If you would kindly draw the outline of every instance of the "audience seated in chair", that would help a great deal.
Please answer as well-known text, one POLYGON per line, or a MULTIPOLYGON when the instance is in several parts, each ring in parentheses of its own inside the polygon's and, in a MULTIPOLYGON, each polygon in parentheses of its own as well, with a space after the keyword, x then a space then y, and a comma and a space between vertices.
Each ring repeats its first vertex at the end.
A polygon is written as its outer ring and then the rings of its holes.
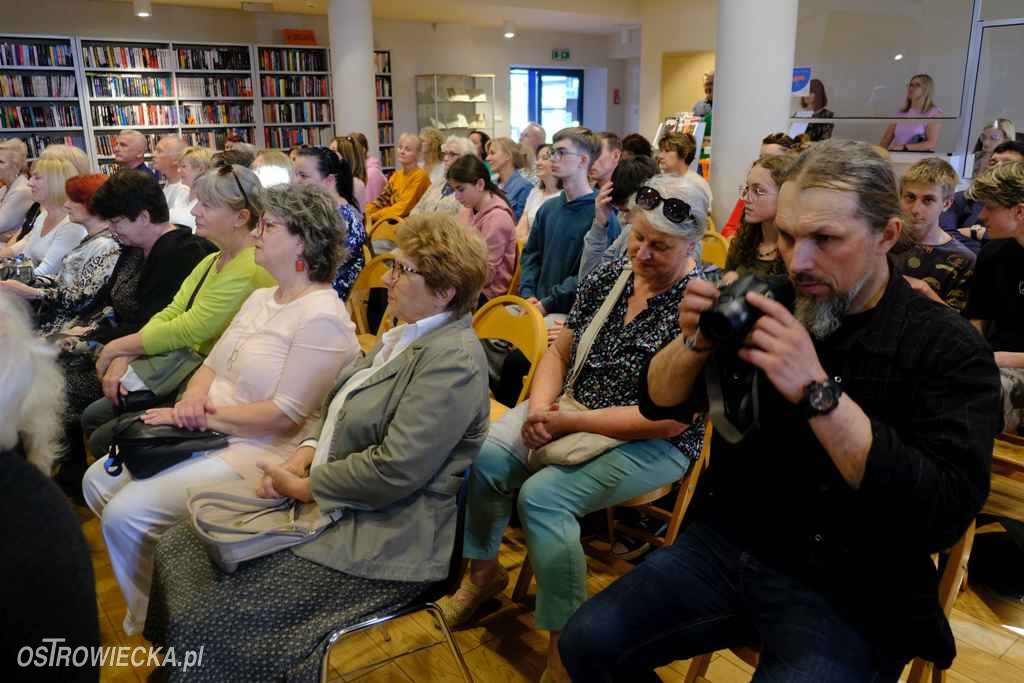
MULTIPOLYGON (((370 354, 344 369, 328 395, 320 425, 283 465, 266 465, 264 478, 248 480, 267 497, 283 496, 318 504, 322 512, 341 510, 340 519, 311 542, 246 563, 232 576, 216 570, 187 523, 171 529, 157 544, 149 615, 144 635, 154 644, 179 650, 190 641, 205 644, 204 672, 215 677, 250 680, 315 679, 328 632, 410 603, 432 584, 448 577, 456 530, 456 495, 463 481, 463 472, 472 465, 488 430, 487 376, 483 351, 471 327, 470 314, 486 278, 486 250, 480 237, 448 215, 412 217, 399 228, 394 267, 387 279, 392 307, 402 324, 387 332, 370 354)), ((178 669, 169 672, 172 681, 184 677, 178 669)))
POLYGON ((623 161, 642 156, 654 158, 653 149, 649 140, 639 133, 631 133, 622 138, 622 152, 620 161, 623 161))
POLYGON ((713 203, 713 194, 709 184, 701 175, 690 168, 696 153, 696 142, 692 135, 685 133, 671 133, 662 137, 658 144, 659 150, 657 161, 663 173, 671 173, 687 177, 699 186, 706 195, 708 206, 713 203))
POLYGON ((365 156, 356 140, 352 135, 335 137, 331 142, 329 148, 349 164, 353 178, 353 195, 356 201, 356 207, 360 212, 364 211, 367 203, 367 173, 365 156))
MULTIPOLYGON (((561 656, 574 681, 653 681, 653 670, 669 662, 744 643, 758 643, 762 651, 755 679, 798 681, 897 681, 906 662, 917 655, 948 669, 955 652, 954 638, 938 599, 938 573, 929 555, 951 547, 970 525, 988 494, 993 438, 999 426, 998 374, 988 346, 955 311, 922 298, 889 266, 886 253, 901 235, 899 195, 890 165, 867 144, 832 140, 819 143, 799 158, 780 190, 777 224, 782 255, 797 290, 795 313, 766 297, 748 293, 746 304, 763 312, 737 358, 758 368, 759 419, 756 431, 737 443, 724 439, 716 416, 708 469, 702 477, 700 497, 675 545, 653 552, 642 564, 581 606, 561 634, 561 656)), ((708 408, 705 383, 716 364, 731 366, 737 352, 710 340, 697 327, 698 317, 720 294, 713 284, 696 278, 689 283, 680 310, 682 335, 655 356, 644 371, 639 409, 649 419, 685 419, 708 408)))
MULTIPOLYGON (((187 517, 187 488, 260 475, 260 467, 283 464, 314 427, 323 400, 339 371, 360 355, 354 325, 330 284, 344 255, 343 225, 331 194, 315 185, 276 186, 262 192, 263 214, 256 231, 254 262, 272 274, 278 286, 258 289, 249 296, 173 407, 150 408, 140 418, 148 425, 172 425, 192 430, 213 430, 231 436, 228 447, 198 454, 189 460, 144 479, 136 479, 126 469, 114 477, 105 470, 109 456, 101 456, 87 471, 83 486, 87 504, 100 519, 111 563, 128 607, 123 628, 128 635, 140 633, 147 614, 154 545, 166 530, 187 517)), ((97 435, 93 440, 96 453, 103 453, 109 445, 97 435)))
POLYGON ((455 197, 446 177, 447 172, 456 159, 466 154, 474 154, 473 146, 468 138, 452 135, 447 138, 442 147, 442 167, 444 172, 439 179, 432 181, 430 186, 413 208, 410 215, 439 212, 455 215, 462 207, 455 197))
POLYGON ((731 239, 725 265, 727 270, 735 271, 740 274, 751 273, 763 278, 785 275, 786 269, 779 251, 776 218, 780 188, 793 162, 793 157, 789 155, 763 156, 755 162, 748 173, 745 184, 740 190, 740 200, 743 204, 743 218, 736 232, 731 239))
POLYGON ((489 141, 486 160, 492 172, 497 174, 497 185, 505 194, 509 205, 514 213, 514 221, 518 222, 525 208, 526 202, 533 185, 523 177, 522 172, 528 168, 530 156, 518 143, 507 137, 500 137, 489 141))
POLYGON ((597 190, 610 181, 615 169, 621 160, 622 150, 621 138, 614 133, 606 131, 598 134, 601 144, 601 150, 599 155, 592 165, 589 173, 589 177, 593 185, 597 190))
MULTIPOLYGON (((356 152, 361 156, 362 164, 366 170, 366 196, 362 208, 365 212, 369 202, 373 202, 383 190, 387 184, 387 179, 382 172, 380 160, 376 157, 370 156, 367 138, 362 132, 353 132, 348 135, 356 142, 356 152)), ((358 165, 353 165, 354 170, 358 165)))
POLYGON ((0 192, 0 241, 6 241, 9 236, 14 236, 24 223, 28 212, 34 201, 28 182, 29 178, 28 151, 24 141, 17 138, 0 140, 0 180, 5 186, 0 192))
POLYGON ((400 136, 396 151, 399 167, 389 178, 386 186, 377 197, 366 206, 366 217, 376 223, 391 218, 405 218, 430 186, 430 176, 417 165, 420 153, 420 140, 415 134, 405 133, 400 136))
POLYGON ((176 135, 165 135, 160 138, 154 146, 153 161, 153 168, 163 179, 163 191, 169 208, 186 202, 191 189, 182 182, 178 168, 181 156, 189 146, 184 139, 176 135))
MULTIPOLYGON (((497 559, 503 533, 509 522, 518 488, 518 510, 538 584, 536 626, 551 633, 547 673, 543 680, 567 680, 557 653, 558 633, 586 597, 586 567, 577 518, 678 480, 701 450, 703 427, 673 420, 649 421, 637 409, 639 378, 636 369, 678 334, 679 302, 695 271, 694 250, 706 222, 706 213, 679 211, 680 198, 666 196, 669 179, 659 178, 645 188, 652 192, 638 198, 629 245, 629 258, 600 266, 582 282, 572 312, 535 372, 530 398, 494 422, 471 475, 464 555, 472 561, 469 576, 458 593, 441 604, 450 625, 464 624, 481 603, 504 590, 509 578, 497 559), (549 465, 538 471, 530 450, 558 443, 561 437, 588 432, 613 439, 598 456, 579 464, 549 465), (572 396, 579 409, 564 407, 564 396, 572 396), (595 317, 607 305, 611 309, 603 323, 595 317)), ((689 193, 701 194, 690 185, 689 193)))
MULTIPOLYGON (((975 254, 979 251, 985 238, 985 227, 980 216, 983 206, 981 202, 969 200, 965 191, 959 191, 954 194, 952 205, 940 215, 940 226, 971 249, 975 254)), ((1012 161, 1024 161, 1024 143, 1016 141, 1008 141, 997 146, 990 157, 988 167, 1012 161)))
POLYGON ((559 194, 560 190, 560 180, 552 173, 552 166, 551 155, 553 148, 550 144, 544 144, 537 150, 535 170, 537 182, 528 195, 521 215, 517 223, 516 232, 517 240, 524 244, 528 238, 539 209, 547 200, 559 194))
POLYGON ((198 202, 194 191, 196 180, 202 175, 208 171, 213 164, 213 151, 205 147, 188 147, 180 156, 177 167, 182 184, 188 188, 188 194, 175 205, 168 204, 169 222, 175 225, 189 228, 190 230, 195 231, 195 217, 192 212, 198 202))

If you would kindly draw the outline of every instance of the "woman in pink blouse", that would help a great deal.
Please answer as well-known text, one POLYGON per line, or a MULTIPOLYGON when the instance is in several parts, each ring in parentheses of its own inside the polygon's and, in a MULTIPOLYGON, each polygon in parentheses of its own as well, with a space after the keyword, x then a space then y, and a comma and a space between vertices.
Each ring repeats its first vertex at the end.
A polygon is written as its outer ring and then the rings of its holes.
POLYGON ((210 429, 229 434, 229 445, 222 450, 196 453, 193 458, 145 479, 135 479, 126 471, 113 477, 104 470, 106 455, 89 468, 84 481, 85 499, 100 518, 112 565, 129 608, 123 627, 128 634, 141 632, 148 604, 153 548, 162 533, 186 516, 187 488, 260 474, 259 463, 283 463, 317 424, 321 403, 341 370, 360 354, 353 324, 331 285, 337 265, 344 257, 345 230, 330 196, 320 187, 292 184, 264 189, 264 215, 255 231, 256 262, 272 274, 279 286, 255 290, 240 309, 174 407, 149 409, 140 418, 149 425, 172 424, 193 430, 210 429))
MULTIPOLYGON (((880 146, 895 151, 934 151, 937 145, 942 123, 926 123, 919 120, 903 123, 894 123, 889 125, 880 142, 880 146)), ((908 84, 905 106, 896 116, 909 118, 940 117, 944 111, 933 103, 934 88, 934 80, 927 74, 917 74, 911 78, 908 84)))

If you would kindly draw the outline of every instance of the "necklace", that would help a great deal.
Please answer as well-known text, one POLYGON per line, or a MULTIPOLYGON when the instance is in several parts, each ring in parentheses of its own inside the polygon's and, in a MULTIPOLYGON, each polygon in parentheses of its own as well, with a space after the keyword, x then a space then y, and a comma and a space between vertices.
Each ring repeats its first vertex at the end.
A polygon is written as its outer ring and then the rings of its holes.
POLYGON ((764 260, 772 259, 778 254, 778 247, 774 244, 770 244, 767 246, 760 244, 757 248, 757 254, 758 258, 764 260))

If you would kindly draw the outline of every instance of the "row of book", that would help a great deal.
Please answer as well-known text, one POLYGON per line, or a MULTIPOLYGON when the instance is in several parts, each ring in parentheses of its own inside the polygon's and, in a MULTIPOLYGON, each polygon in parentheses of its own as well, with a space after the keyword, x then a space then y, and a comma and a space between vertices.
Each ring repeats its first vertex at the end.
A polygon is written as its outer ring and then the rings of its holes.
POLYGON ((204 147, 208 147, 212 149, 223 149, 225 142, 230 134, 232 139, 251 143, 253 142, 253 128, 242 128, 232 129, 219 129, 207 131, 186 131, 182 133, 182 137, 187 141, 190 146, 204 147))
POLYGON ((376 97, 381 98, 391 98, 391 89, 392 85, 390 77, 375 76, 375 81, 376 97))
POLYGON ((92 104, 92 115, 93 125, 100 126, 135 126, 139 125, 152 126, 156 125, 172 127, 178 125, 178 115, 177 108, 172 104, 165 105, 157 104, 140 104, 130 105, 126 104, 104 105, 92 104))
POLYGON ((35 158, 39 156, 45 147, 54 144, 76 145, 76 141, 80 142, 81 138, 77 139, 71 136, 47 135, 34 134, 21 138, 28 148, 28 158, 35 158))
POLYGON ((377 109, 377 119, 380 121, 389 121, 393 120, 393 101, 379 101, 376 103, 377 109))
POLYGON ((0 107, 0 128, 34 128, 45 127, 49 128, 66 127, 82 127, 81 116, 78 107, 74 105, 50 104, 37 105, 15 106, 11 105, 0 107))
POLYGON ((188 97, 253 97, 252 81, 250 78, 227 78, 205 77, 188 78, 176 77, 179 96, 183 98, 188 97))
POLYGON ((326 146, 333 137, 333 131, 329 128, 308 127, 302 128, 288 128, 274 127, 265 129, 264 141, 267 148, 273 148, 282 149, 297 145, 326 146))
POLYGON ((325 121, 331 121, 331 107, 329 102, 289 102, 285 103, 264 103, 263 108, 264 121, 268 123, 289 123, 294 122, 299 123, 325 121))
POLYGON ((0 44, 0 67, 5 66, 63 66, 72 67, 74 63, 72 51, 70 45, 60 44, 31 44, 4 42, 0 44))
POLYGON ((174 70, 176 63, 175 51, 169 49, 150 47, 136 47, 105 45, 82 45, 85 68, 92 68, 157 69, 174 70))
POLYGON ((276 49, 260 48, 260 67, 266 71, 328 71, 325 51, 320 50, 276 49))
POLYGON ((90 74, 87 79, 90 94, 94 97, 174 97, 174 92, 172 77, 131 76, 105 75, 90 74))
POLYGON ((391 73, 390 52, 374 52, 375 70, 378 73, 391 73))
POLYGON ((249 52, 247 48, 234 48, 178 48, 178 67, 182 69, 238 70, 250 70, 249 52))
POLYGON ((264 97, 328 97, 330 93, 329 80, 326 76, 295 76, 279 77, 263 76, 261 80, 261 90, 264 97))
POLYGON ((395 151, 393 147, 387 148, 380 149, 380 158, 382 169, 393 169, 395 166, 395 151))
POLYGON ((393 124, 378 124, 378 142, 382 145, 392 145, 394 140, 393 124))
POLYGON ((253 109, 252 104, 246 103, 232 104, 224 103, 180 104, 180 119, 183 125, 244 123, 253 123, 253 109))
POLYGON ((76 97, 76 78, 71 75, 66 76, 18 75, 0 74, 0 96, 9 97, 76 97))
MULTIPOLYGON (((112 156, 118 134, 116 131, 111 133, 97 133, 95 137, 97 148, 97 154, 100 156, 112 156)), ((167 133, 150 133, 145 135, 148 143, 148 149, 153 150, 160 136, 167 133)))

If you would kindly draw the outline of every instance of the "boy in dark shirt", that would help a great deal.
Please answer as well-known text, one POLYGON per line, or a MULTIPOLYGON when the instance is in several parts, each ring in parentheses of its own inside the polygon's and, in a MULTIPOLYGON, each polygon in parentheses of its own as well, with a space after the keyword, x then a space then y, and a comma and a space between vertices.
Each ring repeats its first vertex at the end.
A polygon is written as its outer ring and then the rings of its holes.
POLYGON ((909 238, 905 248, 893 250, 893 256, 903 273, 914 284, 921 280, 929 286, 942 301, 961 311, 966 303, 969 285, 975 261, 975 254, 940 227, 939 218, 942 211, 949 207, 958 179, 956 172, 947 162, 936 156, 918 162, 907 170, 900 181, 900 201, 902 210, 909 222, 905 227, 905 236, 909 238))
POLYGON ((983 333, 993 349, 1001 377, 1005 431, 1019 434, 1024 415, 1024 162, 1018 161, 992 166, 977 176, 968 191, 968 198, 984 203, 981 216, 986 223, 990 240, 979 253, 969 299, 963 314, 983 333))

